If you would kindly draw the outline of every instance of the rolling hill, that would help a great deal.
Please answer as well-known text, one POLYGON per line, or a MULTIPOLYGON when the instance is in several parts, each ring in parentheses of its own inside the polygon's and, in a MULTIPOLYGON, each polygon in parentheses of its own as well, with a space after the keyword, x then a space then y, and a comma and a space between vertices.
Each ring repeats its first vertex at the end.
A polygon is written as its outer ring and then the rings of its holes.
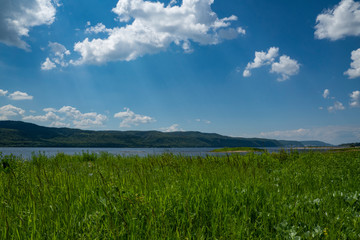
POLYGON ((166 133, 158 131, 93 131, 76 129, 44 127, 35 124, 18 121, 0 121, 0 146, 3 147, 106 147, 129 148, 165 148, 176 147, 180 148, 185 147, 282 147, 289 145, 294 146, 304 146, 301 142, 291 141, 281 141, 269 139, 228 137, 212 133, 190 132, 174 132, 166 133))

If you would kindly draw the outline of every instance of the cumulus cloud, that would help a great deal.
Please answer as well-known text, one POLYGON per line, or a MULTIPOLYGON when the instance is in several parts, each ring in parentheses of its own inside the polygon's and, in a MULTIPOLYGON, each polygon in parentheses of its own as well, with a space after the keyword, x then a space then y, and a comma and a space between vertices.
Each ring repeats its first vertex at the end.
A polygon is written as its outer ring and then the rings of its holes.
POLYGON ((155 121, 155 119, 151 117, 138 114, 136 114, 128 108, 124 108, 125 111, 114 114, 114 117, 117 118, 121 119, 120 127, 124 128, 128 128, 134 125, 134 126, 138 126, 139 124, 143 124, 150 123, 155 121))
POLYGON ((66 47, 59 43, 55 42, 49 42, 48 46, 50 50, 50 56, 46 58, 45 62, 42 64, 41 69, 44 70, 50 70, 59 66, 63 67, 68 66, 68 61, 67 61, 64 59, 66 55, 67 56, 71 54, 71 53, 66 47))
POLYGON ((325 89, 322 96, 323 96, 324 99, 327 99, 329 97, 330 93, 329 89, 325 89))
MULTIPOLYGON (((110 33, 113 31, 110 29, 106 28, 105 24, 99 23, 97 25, 86 28, 85 32, 89 34, 92 33, 96 34, 101 33, 110 33)), ((90 26, 90 22, 88 22, 89 24, 90 26)))
POLYGON ((2 107, 0 107, 0 120, 7 120, 11 117, 14 117, 22 115, 25 113, 25 110, 22 109, 14 106, 12 105, 6 105, 2 107))
POLYGON ((353 91, 350 95, 351 100, 350 105, 352 107, 360 107, 360 91, 353 91))
POLYGON ((358 142, 360 138, 360 127, 356 126, 324 126, 326 127, 310 128, 306 129, 300 128, 301 129, 279 131, 267 132, 262 132, 259 136, 264 138, 268 138, 286 140, 297 140, 301 141, 312 140, 318 140, 334 144, 338 144, 350 142, 358 142))
POLYGON ((360 77, 360 47, 359 49, 352 51, 351 56, 352 61, 350 69, 347 70, 344 74, 349 76, 350 79, 354 79, 355 78, 360 77))
POLYGON ((23 117, 23 120, 39 122, 50 122, 50 126, 57 127, 67 127, 84 128, 88 128, 96 126, 102 126, 107 119, 106 115, 99 114, 95 112, 83 113, 77 109, 73 107, 69 106, 64 106, 59 109, 50 108, 46 108, 42 110, 47 114, 34 116, 32 115, 23 117))
POLYGON ((50 70, 54 68, 56 68, 56 66, 54 62, 53 62, 48 58, 46 58, 45 62, 42 63, 41 68, 43 70, 50 70))
POLYGON ((276 73, 282 75, 276 80, 281 81, 288 80, 290 77, 299 73, 300 65, 298 62, 283 54, 276 63, 275 61, 279 54, 279 48, 275 47, 271 47, 267 52, 262 51, 260 52, 255 52, 255 58, 253 62, 249 62, 246 67, 243 73, 243 77, 251 77, 251 69, 259 68, 266 65, 271 65, 270 73, 276 73))
POLYGON ((53 112, 48 112, 44 115, 32 116, 33 115, 28 116, 24 116, 23 119, 23 120, 28 121, 45 122, 48 121, 58 121, 63 120, 65 119, 58 116, 53 112))
POLYGON ((240 27, 238 27, 237 30, 238 33, 241 34, 245 35, 246 34, 246 30, 240 27))
POLYGON ((279 48, 275 47, 271 47, 267 52, 262 51, 258 52, 256 50, 255 54, 255 58, 253 62, 249 62, 247 65, 246 69, 244 70, 243 75, 245 77, 250 77, 251 75, 251 69, 259 68, 265 65, 269 65, 273 63, 275 60, 275 59, 279 54, 279 48))
POLYGON ((0 96, 6 96, 8 92, 9 91, 0 89, 0 96))
POLYGON ((292 59, 289 57, 285 55, 284 55, 280 57, 280 61, 278 62, 274 62, 272 65, 271 71, 272 73, 276 73, 281 75, 282 76, 277 79, 279 81, 284 81, 289 79, 290 77, 299 73, 300 65, 297 61, 292 59))
POLYGON ((31 28, 42 25, 50 25, 55 21, 56 8, 59 4, 58 1, 46 0, 2 0, 0 3, 0 42, 5 44, 9 46, 13 46, 27 50, 30 49, 28 45, 23 39, 23 37, 28 37, 31 28))
POLYGON ((169 127, 161 128, 160 130, 163 132, 176 132, 183 131, 183 129, 179 127, 179 124, 174 124, 169 127))
POLYGON ((33 98, 33 96, 31 96, 24 92, 19 91, 15 91, 15 92, 9 95, 8 97, 12 100, 32 100, 33 98))
POLYGON ((92 126, 101 126, 107 119, 106 115, 99 114, 95 112, 85 113, 81 113, 80 111, 73 107, 69 106, 65 106, 63 107, 56 112, 60 113, 65 114, 67 118, 68 118, 73 121, 72 122, 75 127, 80 128, 88 128, 92 126))
POLYGON ((333 106, 328 107, 328 111, 331 112, 333 112, 345 110, 345 108, 343 104, 341 102, 337 101, 336 101, 333 106))
POLYGON ((51 50, 52 53, 57 57, 62 60, 64 57, 64 55, 69 55, 70 53, 70 51, 65 48, 66 47, 61 44, 56 42, 49 42, 49 45, 48 45, 51 50))
POLYGON ((318 39, 324 39, 337 40, 343 38, 347 36, 360 36, 360 3, 352 0, 343 0, 332 9, 327 9, 321 14, 317 16, 315 30, 315 37, 318 39))
POLYGON ((183 0, 181 5, 175 5, 177 1, 173 1, 167 6, 158 1, 130 0, 119 0, 116 7, 111 10, 117 15, 118 22, 125 23, 125 26, 109 29, 101 23, 87 29, 88 33, 106 33, 108 37, 102 38, 86 39, 74 45, 74 50, 81 55, 80 59, 71 62, 74 64, 99 64, 111 61, 130 61, 147 54, 154 54, 165 50, 173 43, 183 48, 185 52, 191 51, 191 43, 194 42, 203 45, 208 45, 217 44, 226 39, 234 38, 240 34, 245 34, 245 30, 241 28, 230 28, 231 22, 238 20, 236 16, 219 19, 214 11, 212 11, 211 6, 214 0, 183 0))

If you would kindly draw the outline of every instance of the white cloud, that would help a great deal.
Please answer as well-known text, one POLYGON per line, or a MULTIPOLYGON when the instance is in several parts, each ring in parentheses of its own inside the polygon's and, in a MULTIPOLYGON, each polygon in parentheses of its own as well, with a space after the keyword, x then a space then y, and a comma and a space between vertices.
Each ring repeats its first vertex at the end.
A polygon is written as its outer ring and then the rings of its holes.
POLYGON ((64 57, 71 54, 69 50, 66 49, 66 47, 59 43, 55 42, 49 42, 48 46, 50 49, 50 55, 42 65, 41 68, 43 70, 50 70, 57 67, 57 65, 64 67, 68 66, 68 62, 66 61, 65 61, 64 57))
POLYGON ((8 92, 9 91, 0 89, 0 96, 6 96, 8 92))
POLYGON ((246 30, 240 27, 238 27, 237 30, 238 33, 241 34, 245 35, 246 34, 246 30))
POLYGON ((172 6, 177 4, 178 3, 177 0, 171 0, 169 4, 169 6, 172 6))
POLYGON ((31 96, 24 92, 16 91, 15 92, 9 95, 8 97, 12 100, 32 100, 33 98, 33 96, 31 96))
POLYGON ((216 14, 211 10, 212 0, 183 0, 182 5, 175 5, 175 0, 167 6, 158 1, 130 0, 119 0, 116 6, 112 11, 118 15, 118 20, 126 24, 125 26, 108 29, 101 23, 92 28, 88 28, 88 32, 104 32, 109 35, 105 38, 97 38, 90 40, 88 38, 74 45, 74 50, 80 54, 81 58, 70 63, 77 64, 99 64, 111 61, 130 61, 147 54, 154 54, 165 50, 173 43, 183 48, 185 52, 189 52, 190 46, 190 42, 194 42, 203 45, 219 44, 224 39, 234 38, 240 34, 246 33, 242 28, 230 28, 231 22, 237 20, 236 16, 219 19, 216 14))
POLYGON ((58 7, 62 6, 62 3, 61 5, 60 0, 53 0, 53 3, 58 7))
POLYGON ((315 37, 318 39, 323 39, 327 38, 334 41, 343 38, 347 36, 360 36, 360 3, 352 0, 343 0, 332 9, 327 9, 321 14, 317 16, 316 22, 316 26, 315 37))
POLYGON ((341 102, 337 101, 336 101, 333 106, 328 107, 328 111, 331 112, 333 112, 345 110, 345 108, 341 102))
MULTIPOLYGON (((246 77, 250 77, 251 75, 251 74, 250 70, 246 69, 245 69, 243 73, 243 76, 246 77)), ((237 72, 239 72, 238 69, 237 72)))
POLYGON ((297 61, 292 59, 289 57, 285 55, 284 55, 280 57, 280 61, 278 62, 274 62, 272 65, 271 72, 274 73, 281 74, 282 77, 277 79, 279 81, 284 81, 289 79, 290 77, 299 73, 300 65, 297 61))
POLYGON ((119 112, 115 114, 114 115, 115 118, 118 118, 122 120, 120 124, 120 127, 125 128, 131 127, 133 125, 138 126, 139 124, 143 124, 150 123, 156 121, 152 117, 136 114, 128 108, 124 108, 125 111, 123 112, 119 112))
POLYGON ((325 89, 322 96, 323 96, 324 99, 327 99, 329 97, 330 93, 329 89, 325 89))
POLYGON ((29 115, 31 116, 25 116, 24 115, 23 120, 28 121, 37 121, 41 122, 52 121, 59 121, 64 120, 64 119, 60 117, 53 112, 48 112, 44 115, 35 116, 29 115))
POLYGON ((351 68, 347 70, 344 74, 349 76, 350 79, 354 79, 355 78, 360 77, 360 47, 359 49, 352 51, 351 56, 352 61, 351 66, 351 68))
POLYGON ((54 123, 53 121, 50 125, 50 127, 56 127, 60 128, 65 127, 69 128, 71 125, 69 123, 65 123, 56 121, 54 123))
POLYGON ((56 68, 56 66, 54 62, 53 62, 48 58, 46 58, 45 62, 42 63, 41 68, 43 70, 50 70, 54 68, 56 68))
POLYGON ((282 76, 276 80, 280 81, 284 81, 290 78, 290 77, 299 73, 300 65, 298 62, 285 55, 283 55, 279 58, 279 62, 275 62, 275 61, 279 54, 279 48, 275 47, 271 47, 267 52, 255 52, 255 58, 253 62, 249 62, 246 67, 243 73, 243 77, 251 77, 251 69, 259 68, 266 65, 271 65, 270 73, 276 73, 282 76))
POLYGON ((178 124, 174 124, 169 127, 159 129, 164 132, 176 132, 183 131, 183 129, 178 127, 180 126, 178 124))
POLYGON ((296 140, 300 141, 313 140, 317 140, 326 142, 334 144, 338 144, 352 142, 358 142, 360 138, 360 127, 352 126, 324 126, 326 127, 321 127, 304 129, 302 128, 294 130, 277 131, 269 132, 264 132, 260 133, 259 137, 276 139, 287 140, 296 140))
POLYGON ((64 106, 58 110, 54 108, 46 108, 42 110, 47 114, 44 115, 32 116, 23 116, 23 120, 27 121, 44 122, 50 122, 50 126, 57 127, 67 127, 84 128, 88 128, 96 126, 102 126, 107 119, 107 116, 93 112, 87 113, 83 113, 73 107, 69 106, 64 106))
POLYGON ((54 22, 55 18, 56 10, 55 5, 58 6, 58 1, 54 2, 50 0, 0 0, 0 42, 10 46, 14 46, 20 48, 28 50, 29 48, 28 44, 23 40, 23 37, 28 37, 31 28, 42 25, 50 25, 54 22))
POLYGON ((22 115, 25 113, 25 110, 22 109, 14 106, 12 105, 6 105, 0 108, 0 120, 7 120, 10 118, 8 117, 13 117, 17 116, 22 115))
POLYGON ((92 118, 86 118, 79 120, 77 120, 73 121, 74 126, 77 128, 88 128, 94 126, 102 126, 105 120, 106 122, 107 118, 107 117, 101 114, 97 114, 96 117, 92 118))
POLYGON ((280 131, 266 132, 262 132, 261 131, 260 136, 266 138, 285 139, 300 139, 311 134, 311 130, 310 129, 306 129, 300 128, 301 129, 291 130, 280 131))
POLYGON ((68 119, 72 121, 73 125, 77 128, 88 128, 94 126, 102 126, 107 119, 106 115, 99 114, 95 112, 85 113, 81 113, 80 111, 73 107, 69 106, 65 106, 60 109, 56 112, 65 114, 68 119))
MULTIPOLYGON (((112 31, 111 29, 107 29, 105 25, 102 23, 98 23, 97 25, 86 28, 85 32, 90 34, 91 33, 97 34, 100 33, 111 33, 112 31)), ((88 26, 90 26, 90 21, 89 24, 88 26)))
POLYGON ((49 42, 49 45, 48 45, 51 50, 52 53, 57 57, 61 59, 65 58, 64 57, 64 55, 70 55, 70 51, 66 49, 66 47, 59 43, 55 42, 49 42))
POLYGON ((244 70, 243 75, 245 77, 250 77, 251 75, 251 69, 259 68, 265 65, 269 65, 273 63, 278 55, 279 53, 279 48, 275 47, 271 47, 268 51, 267 53, 263 51, 259 52, 256 51, 255 54, 255 58, 253 62, 249 62, 247 65, 246 69, 244 70))
POLYGON ((360 91, 353 91, 350 95, 351 100, 350 105, 352 107, 360 107, 360 91))

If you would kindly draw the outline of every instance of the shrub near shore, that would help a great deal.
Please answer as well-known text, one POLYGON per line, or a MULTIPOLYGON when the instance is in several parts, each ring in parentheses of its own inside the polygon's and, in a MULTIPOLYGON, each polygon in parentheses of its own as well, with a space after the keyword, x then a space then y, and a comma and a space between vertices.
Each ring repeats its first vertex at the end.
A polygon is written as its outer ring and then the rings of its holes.
POLYGON ((123 157, 103 153, 99 155, 88 153, 72 156, 61 154, 49 158, 41 154, 33 155, 32 160, 28 161, 12 156, 1 156, 0 176, 0 239, 216 239, 360 239, 360 152, 330 153, 289 153, 283 152, 279 154, 257 154, 197 157, 189 157, 166 154, 160 156, 136 157, 123 157))

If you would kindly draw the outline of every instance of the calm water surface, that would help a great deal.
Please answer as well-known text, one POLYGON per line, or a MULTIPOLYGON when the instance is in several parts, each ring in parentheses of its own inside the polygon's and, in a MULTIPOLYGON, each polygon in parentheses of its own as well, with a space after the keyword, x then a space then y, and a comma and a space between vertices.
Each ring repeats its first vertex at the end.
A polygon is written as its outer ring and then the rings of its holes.
POLYGON ((96 153, 107 152, 111 154, 117 155, 130 156, 136 155, 140 156, 155 155, 159 155, 165 153, 170 153, 179 155, 192 156, 220 155, 223 153, 212 153, 210 152, 216 148, 8 148, 0 147, 0 151, 4 155, 8 155, 12 154, 16 156, 20 156, 26 159, 30 159, 33 154, 44 154, 47 156, 54 156, 59 153, 64 153, 70 155, 80 154, 83 152, 96 153))
MULTIPOLYGON (((178 155, 189 156, 195 156, 218 155, 226 155, 226 153, 212 153, 211 151, 217 148, 22 148, 0 147, 0 152, 4 155, 10 155, 10 154, 23 157, 25 159, 31 159, 32 154, 44 154, 47 156, 54 156, 59 153, 64 153, 70 155, 80 154, 83 152, 96 153, 107 152, 111 154, 117 155, 128 156, 132 156, 136 155, 142 157, 149 155, 160 155, 166 153, 170 153, 178 155)), ((264 148, 269 152, 277 152, 283 148, 264 148)), ((315 149, 298 149, 299 152, 310 151, 315 149)), ((320 148, 315 151, 327 151, 329 148, 320 148)), ((285 148, 285 150, 290 151, 292 148, 285 148)), ((247 153, 239 153, 244 155, 247 153)))

